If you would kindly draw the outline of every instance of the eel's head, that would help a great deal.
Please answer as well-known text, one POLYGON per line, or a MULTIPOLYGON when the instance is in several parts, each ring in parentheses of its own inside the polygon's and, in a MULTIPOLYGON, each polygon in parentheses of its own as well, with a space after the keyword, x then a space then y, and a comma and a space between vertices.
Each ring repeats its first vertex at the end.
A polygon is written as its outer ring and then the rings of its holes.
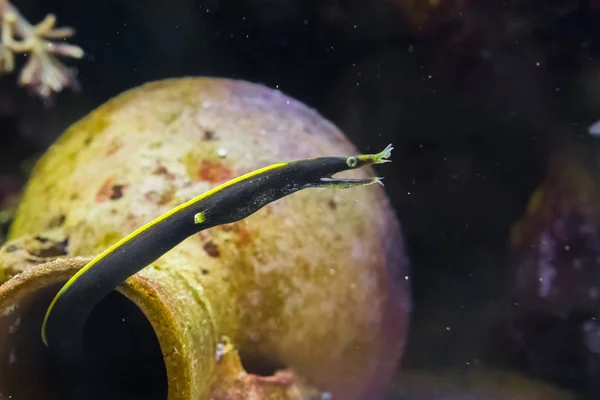
MULTIPOLYGON (((364 154, 347 157, 329 157, 321 159, 322 167, 324 173, 320 178, 320 183, 316 185, 320 187, 346 188, 373 184, 376 183, 383 185, 381 177, 376 177, 364 179, 334 178, 333 175, 340 172, 360 168, 365 166, 390 162, 391 153, 393 148, 390 143, 384 150, 376 154, 364 154)), ((316 158, 314 161, 320 160, 316 158)))

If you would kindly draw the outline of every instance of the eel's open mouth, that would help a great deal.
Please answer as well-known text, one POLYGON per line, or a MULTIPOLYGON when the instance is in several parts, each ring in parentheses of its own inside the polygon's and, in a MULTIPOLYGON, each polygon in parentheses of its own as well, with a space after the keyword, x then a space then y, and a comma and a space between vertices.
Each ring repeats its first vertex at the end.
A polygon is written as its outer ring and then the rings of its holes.
MULTIPOLYGON (((354 156, 347 159, 348 170, 376 164, 381 164, 391 162, 390 158, 393 147, 391 143, 383 150, 376 154, 367 154, 354 156)), ((377 183, 383 186, 382 177, 376 177, 364 179, 340 178, 334 178, 332 175, 321 178, 322 186, 338 188, 346 188, 369 185, 377 183)))

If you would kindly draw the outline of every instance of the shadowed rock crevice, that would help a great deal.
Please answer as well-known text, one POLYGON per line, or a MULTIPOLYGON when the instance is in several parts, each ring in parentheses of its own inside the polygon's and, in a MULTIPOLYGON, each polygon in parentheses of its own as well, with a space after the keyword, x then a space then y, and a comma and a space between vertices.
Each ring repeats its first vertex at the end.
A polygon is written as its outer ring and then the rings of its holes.
POLYGON ((40 334, 41 324, 47 307, 61 285, 55 284, 20 296, 18 303, 2 304, 0 312, 0 340, 3 344, 0 348, 0 394, 13 400, 64 399, 64 394, 76 392, 87 399, 129 399, 134 395, 153 400, 167 399, 167 376, 157 338, 151 326, 137 306, 120 293, 115 292, 102 301, 92 314, 85 329, 86 358, 83 367, 86 372, 86 379, 78 382, 78 388, 64 386, 60 372, 41 340, 40 334))

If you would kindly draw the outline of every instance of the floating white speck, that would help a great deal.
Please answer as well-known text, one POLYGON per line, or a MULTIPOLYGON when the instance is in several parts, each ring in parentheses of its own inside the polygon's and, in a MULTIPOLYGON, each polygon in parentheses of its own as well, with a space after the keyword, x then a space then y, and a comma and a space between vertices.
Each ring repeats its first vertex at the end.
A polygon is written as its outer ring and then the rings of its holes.
POLYGON ((596 354, 600 354, 600 325, 593 321, 589 320, 584 323, 582 328, 584 335, 584 342, 587 348, 592 352, 596 354))
POLYGON ((600 120, 589 126, 588 131, 588 132, 590 135, 595 137, 600 136, 600 120))
POLYGON ((17 361, 16 353, 16 349, 14 348, 12 348, 9 354, 9 361, 8 359, 9 364, 15 364, 17 361))
POLYGON ((227 151, 227 150, 223 148, 219 148, 217 152, 218 156, 222 158, 226 157, 228 152, 227 151))
POLYGON ((553 285, 553 281, 557 274, 557 273, 553 266, 553 263, 555 259, 555 255, 553 246, 553 242, 546 231, 541 236, 539 242, 539 248, 542 256, 538 263, 538 276, 539 278, 538 295, 544 298, 548 296, 553 285))
POLYGON ((216 361, 219 362, 221 361, 223 355, 224 347, 225 347, 223 343, 219 343, 216 347, 216 361))
POLYGON ((17 317, 13 323, 9 327, 8 333, 10 334, 14 334, 17 330, 19 325, 20 325, 21 319, 20 317, 17 317))

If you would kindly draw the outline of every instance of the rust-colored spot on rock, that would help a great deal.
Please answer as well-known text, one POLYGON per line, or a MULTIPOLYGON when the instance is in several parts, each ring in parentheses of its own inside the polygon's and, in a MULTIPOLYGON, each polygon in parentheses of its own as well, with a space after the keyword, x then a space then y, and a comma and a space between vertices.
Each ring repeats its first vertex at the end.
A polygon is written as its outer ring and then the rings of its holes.
POLYGON ((252 242, 252 235, 250 231, 246 228, 244 220, 240 222, 238 222, 227 224, 222 225, 217 228, 225 232, 233 232, 236 236, 235 243, 238 247, 242 247, 246 246, 252 242))
POLYGON ((111 177, 106 180, 101 187, 97 193, 95 198, 96 202, 103 202, 109 200, 115 200, 120 199, 123 195, 124 188, 128 185, 120 184, 114 184, 114 178, 111 177))
POLYGON ((119 139, 118 138, 111 141, 106 152, 106 156, 110 156, 114 154, 123 146, 123 142, 119 139))
POLYGON ((163 176, 170 180, 174 180, 176 178, 175 174, 171 173, 166 167, 161 165, 162 166, 158 166, 153 172, 154 176, 155 175, 163 176))
POLYGON ((103 202, 110 198, 110 197, 112 193, 112 189, 114 182, 114 178, 108 178, 102 185, 98 191, 95 198, 96 202, 103 202))
POLYGON ((238 227, 237 235, 238 234, 236 242, 238 246, 243 247, 249 245, 252 241, 252 236, 250 232, 244 225, 240 224, 238 227))
POLYGON ((232 170, 223 163, 219 161, 207 160, 202 160, 200 167, 198 171, 198 175, 201 180, 208 181, 212 183, 219 183, 224 182, 233 178, 233 174, 232 170))
POLYGON ((217 245, 213 242, 209 241, 203 247, 207 254, 212 257, 218 257, 220 256, 220 252, 217 245))
POLYGON ((225 224, 219 226, 220 229, 226 232, 230 232, 238 229, 237 228, 235 225, 236 224, 225 224))
POLYGON ((201 242, 203 242, 203 243, 208 240, 210 235, 207 233, 203 231, 199 232, 197 234, 201 242))

